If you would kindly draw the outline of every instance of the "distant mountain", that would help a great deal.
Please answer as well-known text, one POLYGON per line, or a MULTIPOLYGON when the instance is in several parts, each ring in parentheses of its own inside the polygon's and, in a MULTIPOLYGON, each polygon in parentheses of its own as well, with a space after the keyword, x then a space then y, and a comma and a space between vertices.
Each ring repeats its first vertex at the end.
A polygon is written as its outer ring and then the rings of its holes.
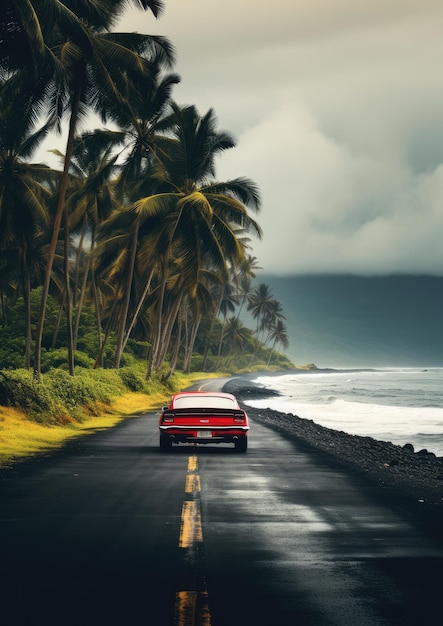
POLYGON ((319 367, 429 367, 443 366, 443 277, 398 275, 379 277, 368 277, 341 275, 288 276, 281 277, 259 273, 255 282, 268 284, 275 298, 283 304, 291 346, 286 352, 295 364, 313 363, 319 367))

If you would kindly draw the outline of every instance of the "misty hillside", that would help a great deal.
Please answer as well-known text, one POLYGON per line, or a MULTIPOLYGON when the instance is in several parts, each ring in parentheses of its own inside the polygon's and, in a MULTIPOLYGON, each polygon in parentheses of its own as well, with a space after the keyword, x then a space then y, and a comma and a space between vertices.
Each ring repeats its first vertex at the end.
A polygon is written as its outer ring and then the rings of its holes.
POLYGON ((282 303, 291 344, 286 353, 297 364, 314 363, 319 367, 443 366, 443 277, 417 276, 360 277, 343 275, 299 276, 278 277, 260 273, 256 281, 268 284, 275 298, 282 303))

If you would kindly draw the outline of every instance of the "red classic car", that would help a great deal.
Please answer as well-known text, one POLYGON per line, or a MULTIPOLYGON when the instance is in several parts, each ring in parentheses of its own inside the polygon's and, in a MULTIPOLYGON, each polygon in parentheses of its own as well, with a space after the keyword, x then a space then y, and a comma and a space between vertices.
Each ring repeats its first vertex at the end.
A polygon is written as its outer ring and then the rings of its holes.
POLYGON ((246 412, 239 407, 236 397, 232 394, 220 392, 191 391, 174 394, 168 407, 163 407, 159 420, 160 440, 160 449, 164 451, 171 450, 172 444, 187 443, 211 444, 228 443, 233 443, 237 452, 246 452, 247 448, 249 425, 246 412))

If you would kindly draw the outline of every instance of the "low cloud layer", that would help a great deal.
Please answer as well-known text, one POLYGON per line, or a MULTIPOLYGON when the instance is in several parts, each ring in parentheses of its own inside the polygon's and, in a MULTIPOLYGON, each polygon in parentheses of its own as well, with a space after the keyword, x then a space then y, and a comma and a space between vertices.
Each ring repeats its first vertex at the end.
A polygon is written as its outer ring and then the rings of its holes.
POLYGON ((265 232, 262 242, 252 241, 253 253, 268 274, 344 272, 375 274, 397 272, 443 274, 443 79, 441 75, 443 3, 432 0, 375 0, 365 6, 352 0, 275 0, 271 3, 227 0, 165 0, 165 12, 158 20, 131 9, 117 28, 166 35, 177 48, 176 70, 183 80, 173 93, 177 102, 195 104, 202 114, 212 107, 217 114, 220 128, 234 133, 238 146, 221 157, 217 169, 219 179, 242 175, 252 178, 262 190, 263 208, 257 219, 265 232))

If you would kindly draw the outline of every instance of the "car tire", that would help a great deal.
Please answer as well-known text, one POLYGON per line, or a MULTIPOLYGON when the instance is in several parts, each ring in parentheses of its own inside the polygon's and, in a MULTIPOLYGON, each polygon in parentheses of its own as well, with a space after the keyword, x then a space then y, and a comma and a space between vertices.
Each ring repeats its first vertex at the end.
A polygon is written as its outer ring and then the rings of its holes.
POLYGON ((166 452, 172 449, 172 442, 170 438, 164 435, 160 435, 160 442, 159 440, 160 449, 162 452, 166 452))
POLYGON ((246 436, 239 439, 235 442, 235 450, 238 452, 246 452, 247 448, 247 445, 248 441, 246 436))

